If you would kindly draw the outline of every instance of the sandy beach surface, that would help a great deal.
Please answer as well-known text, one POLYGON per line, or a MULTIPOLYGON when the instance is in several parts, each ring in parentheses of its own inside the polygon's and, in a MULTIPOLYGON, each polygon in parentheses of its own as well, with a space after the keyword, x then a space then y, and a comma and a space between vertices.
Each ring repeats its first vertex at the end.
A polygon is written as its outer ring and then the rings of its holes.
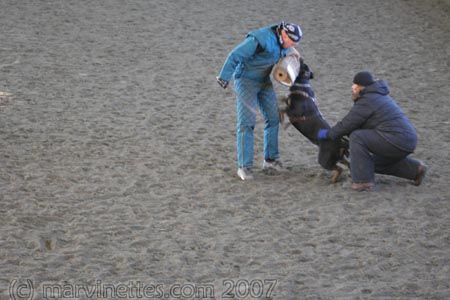
MULTIPOLYGON (((341 1, 321 0, 294 1, 142 0, 124 1, 0 0, 0 299, 116 299, 125 295, 129 299, 352 299, 450 299, 450 120, 450 0, 341 1), (235 100, 232 88, 223 91, 214 81, 229 51, 252 29, 285 20, 301 24, 304 36, 298 49, 315 72, 314 86, 322 114, 334 125, 351 108, 350 87, 354 73, 368 68, 378 77, 388 80, 393 95, 418 130, 419 143, 414 156, 430 166, 426 180, 419 188, 404 180, 381 175, 376 177, 377 191, 369 193, 352 192, 348 169, 339 183, 329 184, 330 174, 317 164, 317 149, 292 127, 280 131, 280 151, 286 170, 270 177, 262 172, 262 117, 258 114, 255 132, 255 181, 242 183, 235 175, 235 100)), ((287 92, 285 87, 275 85, 280 96, 287 92)))

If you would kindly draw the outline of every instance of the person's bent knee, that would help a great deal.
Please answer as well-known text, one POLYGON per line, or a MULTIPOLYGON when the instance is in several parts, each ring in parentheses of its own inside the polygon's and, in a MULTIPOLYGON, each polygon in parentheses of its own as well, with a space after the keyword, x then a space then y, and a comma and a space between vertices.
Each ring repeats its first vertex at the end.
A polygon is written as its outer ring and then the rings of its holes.
POLYGON ((349 136, 350 141, 355 140, 360 140, 362 138, 362 134, 363 134, 361 130, 356 130, 352 132, 349 136))
POLYGON ((352 144, 364 144, 364 134, 363 130, 354 130, 349 136, 350 149, 352 144))
POLYGON ((238 118, 237 123, 236 121, 236 126, 238 129, 242 128, 243 130, 246 129, 248 130, 249 129, 253 130, 255 128, 256 124, 256 118, 238 118))
POLYGON ((249 132, 254 131, 255 126, 254 125, 250 125, 242 124, 237 126, 237 131, 240 132, 249 132))
POLYGON ((280 118, 279 120, 279 115, 278 113, 276 114, 270 115, 265 121, 267 127, 275 127, 279 126, 280 118))

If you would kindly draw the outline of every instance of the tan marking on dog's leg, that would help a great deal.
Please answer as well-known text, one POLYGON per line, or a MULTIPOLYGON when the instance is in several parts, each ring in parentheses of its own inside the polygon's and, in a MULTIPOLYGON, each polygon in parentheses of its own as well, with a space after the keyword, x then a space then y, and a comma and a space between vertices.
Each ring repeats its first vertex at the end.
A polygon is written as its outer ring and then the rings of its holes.
POLYGON ((337 166, 336 166, 334 170, 332 170, 331 184, 332 182, 333 184, 337 183, 339 179, 341 174, 342 174, 343 170, 341 167, 337 166))

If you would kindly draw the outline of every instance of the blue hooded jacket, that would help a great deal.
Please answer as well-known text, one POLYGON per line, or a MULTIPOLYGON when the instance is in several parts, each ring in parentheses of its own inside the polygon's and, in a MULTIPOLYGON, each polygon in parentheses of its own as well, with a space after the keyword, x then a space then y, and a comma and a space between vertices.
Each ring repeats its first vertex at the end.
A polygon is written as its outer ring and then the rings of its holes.
POLYGON ((280 58, 285 57, 290 50, 282 48, 279 42, 276 31, 277 25, 271 25, 248 33, 246 39, 234 48, 229 54, 223 66, 219 76, 222 80, 230 81, 234 75, 234 79, 245 78, 261 82, 270 80, 270 73, 274 64, 276 64, 280 58))
POLYGON ((389 88, 387 84, 384 80, 379 80, 368 86, 365 87, 349 112, 343 119, 330 129, 328 136, 333 140, 345 135, 349 135, 353 131, 357 129, 375 129, 385 140, 398 148, 408 152, 414 152, 417 142, 417 137, 416 130, 401 109, 389 95, 389 88))

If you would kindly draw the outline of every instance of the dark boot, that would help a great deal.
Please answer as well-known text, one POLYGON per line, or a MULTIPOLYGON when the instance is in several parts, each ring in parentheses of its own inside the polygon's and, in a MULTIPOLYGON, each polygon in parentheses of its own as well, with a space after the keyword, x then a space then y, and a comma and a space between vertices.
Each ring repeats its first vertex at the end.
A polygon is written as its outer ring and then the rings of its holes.
POLYGON ((421 163, 418 168, 417 174, 414 180, 414 184, 415 186, 419 186, 422 182, 425 176, 427 171, 427 167, 422 163, 421 163))

